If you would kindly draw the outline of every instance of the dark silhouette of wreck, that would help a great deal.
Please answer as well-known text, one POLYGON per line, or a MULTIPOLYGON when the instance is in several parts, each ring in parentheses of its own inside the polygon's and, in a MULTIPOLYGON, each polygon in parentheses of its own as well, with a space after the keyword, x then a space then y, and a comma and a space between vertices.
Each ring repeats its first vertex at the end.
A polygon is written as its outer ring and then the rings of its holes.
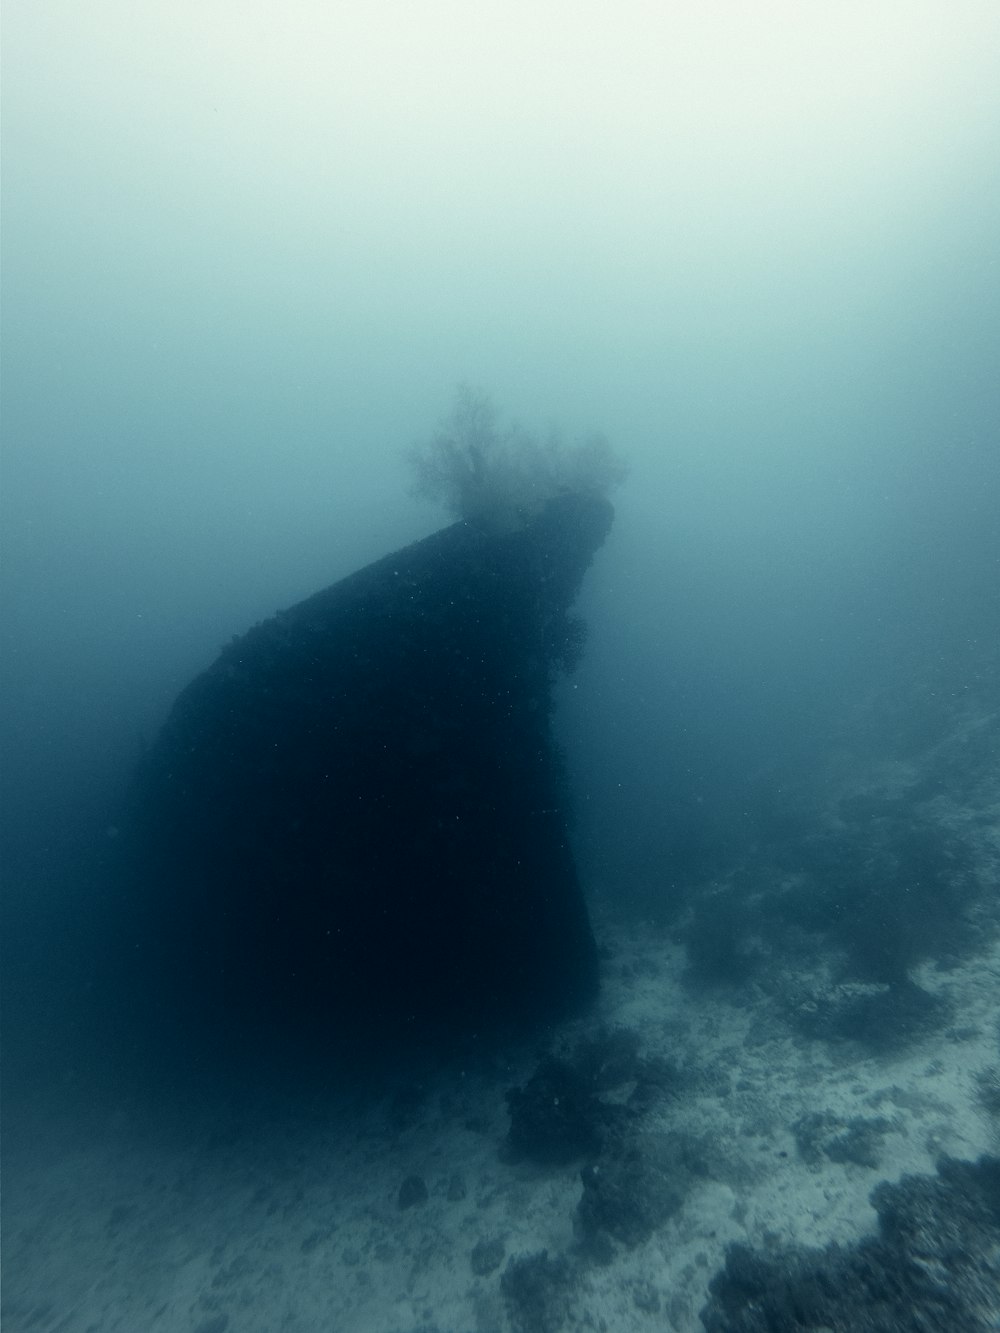
POLYGON ((198 1019, 324 1030, 363 1039, 538 1022, 575 1009, 597 989, 596 951, 567 836, 566 785, 550 729, 553 681, 582 650, 582 625, 568 614, 586 569, 613 522, 610 503, 593 495, 565 493, 548 500, 529 520, 501 531, 461 521, 371 565, 238 637, 184 690, 137 774, 131 805, 131 848, 142 879, 146 957, 161 998, 198 1019))

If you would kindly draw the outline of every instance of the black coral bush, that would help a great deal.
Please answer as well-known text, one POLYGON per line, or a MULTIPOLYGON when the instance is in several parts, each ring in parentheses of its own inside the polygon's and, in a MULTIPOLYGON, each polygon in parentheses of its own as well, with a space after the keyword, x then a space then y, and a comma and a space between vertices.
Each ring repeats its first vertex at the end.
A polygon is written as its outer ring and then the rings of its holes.
POLYGON ((442 503, 453 516, 494 529, 517 529, 555 495, 568 492, 605 495, 625 478, 626 469, 603 435, 593 434, 569 446, 555 433, 544 440, 516 425, 503 426, 497 409, 484 391, 461 385, 451 411, 431 437, 415 446, 407 455, 414 474, 413 494, 442 503))

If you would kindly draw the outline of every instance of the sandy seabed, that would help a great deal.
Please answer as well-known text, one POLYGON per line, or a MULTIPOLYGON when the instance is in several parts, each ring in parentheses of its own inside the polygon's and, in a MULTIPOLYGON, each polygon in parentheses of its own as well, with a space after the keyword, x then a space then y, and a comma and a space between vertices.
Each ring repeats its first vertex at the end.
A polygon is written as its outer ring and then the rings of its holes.
MULTIPOLYGON (((39 1132, 7 1160, 3 1240, 5 1333, 111 1333, 115 1330, 200 1333, 327 1329, 333 1333, 466 1333, 513 1328, 500 1279, 509 1260, 546 1249, 550 1256, 579 1253, 580 1162, 557 1168, 512 1161, 503 1148, 510 1122, 503 1092, 527 1081, 538 1061, 539 1047, 398 1085, 374 1104, 319 1096, 294 1107, 194 1106, 156 1118, 127 1104, 99 1115, 86 1133, 39 1132), (427 1200, 400 1208, 400 1186, 411 1175, 426 1182, 427 1200)), ((680 1134, 710 1147, 708 1172, 694 1181, 681 1206, 642 1244, 611 1246, 610 1262, 575 1264, 567 1328, 698 1331, 709 1284, 732 1241, 762 1247, 856 1241, 876 1226, 868 1195, 880 1180, 933 1171, 941 1153, 967 1159, 996 1148, 996 1125, 978 1095, 977 1073, 996 1065, 1000 991, 1000 948, 947 973, 926 969, 920 984, 948 995, 952 1025, 893 1056, 873 1056, 858 1046, 811 1041, 793 1033, 766 994, 693 993, 683 982, 685 951, 650 926, 598 921, 606 956, 603 995, 591 1014, 550 1034, 549 1046, 568 1049, 594 1032, 625 1029, 637 1035, 642 1053, 666 1058, 680 1071, 679 1091, 645 1114, 644 1134, 680 1134), (820 1115, 832 1134, 858 1123, 876 1126, 877 1164, 833 1160, 802 1131, 820 1115)))

